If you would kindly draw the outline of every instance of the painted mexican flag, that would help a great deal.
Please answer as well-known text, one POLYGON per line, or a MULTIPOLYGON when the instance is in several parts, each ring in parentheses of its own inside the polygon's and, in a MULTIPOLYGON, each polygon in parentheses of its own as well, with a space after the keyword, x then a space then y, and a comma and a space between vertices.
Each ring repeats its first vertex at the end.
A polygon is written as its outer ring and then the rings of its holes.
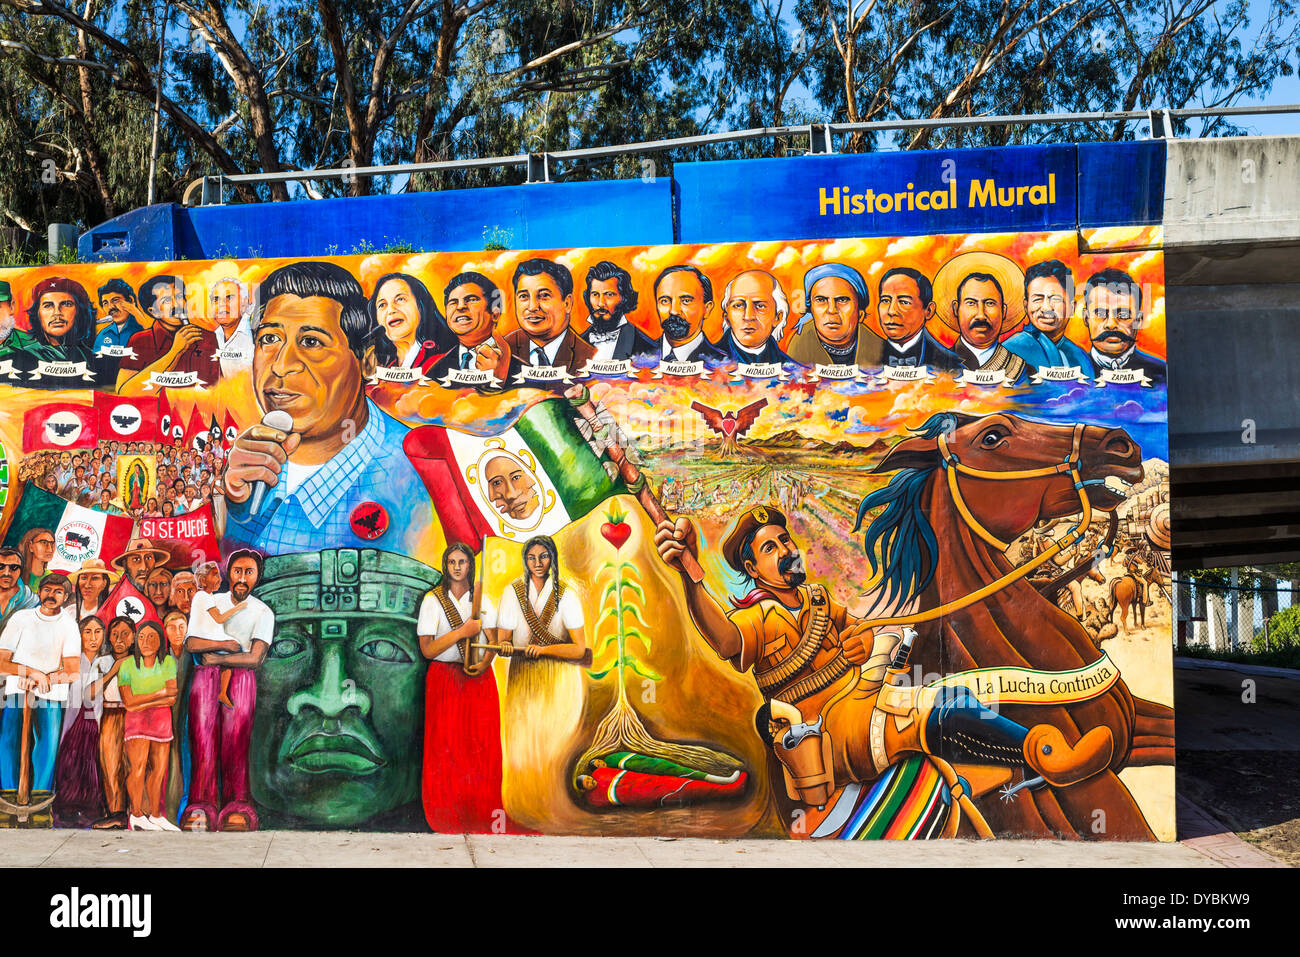
POLYGON ((552 535, 569 523, 583 517, 608 498, 628 491, 622 481, 611 478, 611 469, 579 430, 572 405, 564 399, 547 399, 529 408, 509 429, 487 436, 431 426, 412 430, 403 446, 428 488, 448 542, 461 541, 479 549, 485 536, 499 536, 521 542, 536 534, 552 535))
POLYGON ((97 557, 109 563, 121 554, 130 540, 133 524, 132 518, 92 510, 71 503, 28 482, 24 483, 22 495, 4 539, 4 545, 15 547, 27 530, 34 528, 46 528, 53 533, 55 541, 54 555, 49 565, 51 571, 69 572, 78 570, 85 560, 97 557))

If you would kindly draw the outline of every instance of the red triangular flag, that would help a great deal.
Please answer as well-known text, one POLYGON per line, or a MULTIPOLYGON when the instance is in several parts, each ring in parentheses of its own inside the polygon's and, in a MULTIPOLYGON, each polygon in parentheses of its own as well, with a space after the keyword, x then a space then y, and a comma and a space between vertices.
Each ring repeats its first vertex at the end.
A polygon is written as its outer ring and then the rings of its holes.
POLYGON ((192 447, 196 437, 206 433, 206 427, 196 405, 192 409, 187 423, 184 430, 183 439, 184 444, 192 447))
POLYGON ((230 449, 233 445, 239 433, 239 428, 228 409, 226 409, 223 428, 223 445, 226 450, 230 449))
POLYGON ((161 624, 152 604, 131 582, 124 574, 103 603, 101 616, 107 625, 113 617, 123 616, 129 618, 137 625, 146 620, 161 624))
POLYGON ((95 447, 97 441, 96 432, 96 418, 94 406, 70 403, 50 403, 28 410, 24 415, 23 438, 23 452, 29 452, 46 449, 58 450, 95 447))
POLYGON ((173 417, 171 405, 164 390, 159 391, 158 400, 158 425, 159 441, 169 444, 171 440, 170 433, 173 417))

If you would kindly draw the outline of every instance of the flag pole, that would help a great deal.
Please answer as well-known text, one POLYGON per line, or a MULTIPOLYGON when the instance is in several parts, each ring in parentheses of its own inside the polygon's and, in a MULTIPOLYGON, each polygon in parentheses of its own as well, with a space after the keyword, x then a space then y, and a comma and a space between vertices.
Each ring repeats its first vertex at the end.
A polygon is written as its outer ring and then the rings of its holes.
MULTIPOLYGON (((619 475, 649 517, 656 525, 672 519, 650 487, 645 475, 628 457, 620 445, 611 439, 607 439, 604 453, 617 468, 619 475)), ((564 393, 575 409, 587 422, 594 432, 599 426, 596 408, 592 401, 590 391, 586 386, 576 386, 564 393)), ((693 552, 684 548, 680 557, 682 567, 692 581, 698 584, 703 581, 704 573, 693 552)))

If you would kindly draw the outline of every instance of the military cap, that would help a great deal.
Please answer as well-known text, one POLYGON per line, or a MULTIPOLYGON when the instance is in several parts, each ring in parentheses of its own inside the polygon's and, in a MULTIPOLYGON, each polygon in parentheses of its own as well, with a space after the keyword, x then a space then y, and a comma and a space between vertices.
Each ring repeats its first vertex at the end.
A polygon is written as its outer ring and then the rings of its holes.
POLYGON ((374 549, 339 548, 306 553, 268 557, 264 564, 264 575, 254 594, 271 608, 277 621, 305 617, 372 617, 417 619, 423 596, 440 582, 441 574, 438 570, 406 556, 374 549))
POLYGON ((736 571, 743 574, 744 570, 740 554, 743 542, 749 534, 766 525, 777 525, 783 528, 787 528, 787 518, 780 510, 769 506, 756 506, 747 510, 739 517, 731 530, 724 539, 722 545, 723 555, 728 564, 736 571))
POLYGON ((4 302, 7 301, 12 302, 12 296, 10 284, 6 281, 0 280, 0 302, 4 302))

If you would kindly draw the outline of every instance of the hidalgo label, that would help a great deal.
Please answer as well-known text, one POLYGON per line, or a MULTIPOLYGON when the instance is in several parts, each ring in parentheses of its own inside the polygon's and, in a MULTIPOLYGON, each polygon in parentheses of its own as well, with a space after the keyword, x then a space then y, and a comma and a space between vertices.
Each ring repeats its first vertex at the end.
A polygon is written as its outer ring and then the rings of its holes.
POLYGON ((732 381, 740 381, 746 378, 754 379, 763 378, 775 378, 783 380, 789 377, 780 363, 739 363, 734 371, 732 381))

